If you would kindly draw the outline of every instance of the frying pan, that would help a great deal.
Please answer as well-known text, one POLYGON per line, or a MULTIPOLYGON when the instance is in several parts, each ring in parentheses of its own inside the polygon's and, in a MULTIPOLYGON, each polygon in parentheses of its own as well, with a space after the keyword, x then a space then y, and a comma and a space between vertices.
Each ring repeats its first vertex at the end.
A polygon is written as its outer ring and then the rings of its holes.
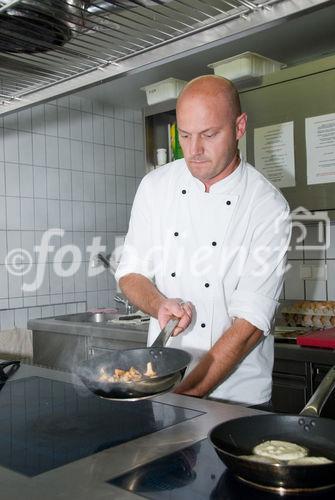
POLYGON ((259 415, 239 418, 219 424, 211 430, 208 437, 220 458, 225 464, 239 479, 257 487, 280 492, 284 491, 296 493, 325 489, 335 485, 335 422, 330 419, 317 417, 335 384, 335 365, 326 375, 317 390, 299 415, 259 415), (258 444, 268 440, 280 440, 292 442, 308 448, 310 456, 325 456, 334 462, 326 464, 308 465, 269 464, 251 461, 240 456, 243 455, 251 455, 254 447, 258 444))
POLYGON ((84 361, 79 364, 76 372, 89 390, 100 397, 121 401, 134 401, 149 398, 171 390, 179 384, 191 359, 191 354, 179 349, 164 347, 168 339, 179 321, 178 319, 171 319, 163 329, 151 347, 111 351, 107 353, 84 361), (107 374, 112 375, 115 369, 129 370, 132 366, 142 373, 146 371, 148 362, 152 362, 152 367, 157 374, 154 378, 144 377, 139 381, 127 382, 111 382, 100 380, 102 368, 107 374))

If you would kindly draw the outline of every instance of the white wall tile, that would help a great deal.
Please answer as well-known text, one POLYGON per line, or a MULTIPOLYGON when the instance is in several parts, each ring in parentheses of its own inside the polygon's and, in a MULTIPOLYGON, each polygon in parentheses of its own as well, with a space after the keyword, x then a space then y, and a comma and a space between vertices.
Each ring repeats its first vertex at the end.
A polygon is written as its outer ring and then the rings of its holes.
POLYGON ((330 227, 330 243, 329 247, 326 251, 327 260, 328 259, 335 259, 335 225, 333 222, 330 227))
POLYGON ((119 147, 124 147, 125 145, 125 122, 122 120, 115 119, 114 123, 115 137, 115 145, 119 147))
POLYGON ((75 200, 83 200, 84 196, 83 172, 78 172, 72 171, 72 199, 75 200))
POLYGON ((95 204, 92 202, 84 202, 84 214, 85 230, 88 231, 94 231, 95 229, 95 204))
POLYGON ((70 136, 70 120, 69 109, 68 109, 64 107, 59 107, 57 108, 58 118, 58 136, 62 138, 69 138, 70 136))
POLYGON ((3 162, 0 162, 0 195, 5 195, 5 167, 3 162))
POLYGON ((18 126, 19 130, 31 132, 32 128, 32 113, 31 108, 29 108, 18 112, 18 126))
MULTIPOLYGON (((19 298, 10 298, 9 301, 9 309, 22 308, 23 308, 23 298, 21 297, 17 297, 19 298)), ((15 314, 15 311, 14 312, 15 314)))
MULTIPOLYGON (((306 237, 304 241, 304 247, 306 247, 306 245, 319 247, 321 248, 319 240, 318 225, 306 225, 307 232, 306 237)), ((308 259, 325 259, 325 249, 318 250, 320 249, 314 250, 307 250, 304 248, 304 256, 305 260, 308 259)))
POLYGON ((38 198, 45 198, 47 193, 46 188, 46 168, 44 167, 39 167, 35 166, 33 167, 34 187, 34 196, 38 198))
POLYGON ((115 174, 115 148, 111 146, 105 146, 105 172, 109 174, 115 174))
POLYGON ((126 203, 126 178, 122 176, 118 176, 117 174, 116 179, 116 197, 117 203, 126 203))
POLYGON ((25 197, 33 197, 34 195, 34 188, 33 167, 30 165, 19 165, 20 187, 20 196, 25 197))
POLYGON ((105 167, 104 149, 104 145, 98 144, 94 144, 93 146, 94 162, 94 166, 95 172, 104 173, 105 167))
POLYGON ((67 170, 60 169, 59 173, 60 185, 60 199, 65 200, 71 200, 72 198, 72 172, 67 170))
POLYGON ((70 108, 78 110, 81 110, 81 97, 78 96, 74 94, 73 94, 69 96, 69 104, 70 108))
POLYGON ((8 281, 9 298, 23 297, 22 296, 22 276, 20 275, 10 274, 8 281))
POLYGON ((126 121, 125 124, 125 146, 129 148, 133 148, 134 146, 134 133, 135 135, 134 128, 134 124, 130 122, 126 121))
POLYGON ((42 309, 42 318, 46 318, 49 317, 54 316, 54 307, 52 306, 43 306, 42 309))
POLYGON ((0 265, 0 299, 7 299, 8 297, 8 278, 9 274, 6 266, 4 265, 0 265))
POLYGON ((125 175, 125 153, 124 149, 117 147, 115 149, 115 170, 117 175, 125 175))
POLYGON ((25 297, 24 295, 23 302, 24 307, 28 308, 31 307, 36 306, 37 303, 36 296, 25 297))
POLYGON ((88 113, 82 113, 82 140, 85 141, 92 142, 93 140, 93 119, 92 114, 88 113))
POLYGON ((79 171, 83 170, 83 150, 82 141, 72 140, 70 141, 71 157, 71 167, 73 170, 77 170, 79 171))
POLYGON ((300 266, 302 263, 302 261, 287 261, 290 267, 286 273, 285 278, 285 300, 293 300, 304 299, 304 281, 300 277, 300 266))
POLYGON ((119 106, 115 106, 114 109, 114 114, 115 118, 123 120, 124 118, 124 108, 123 108, 119 106))
POLYGON ((59 160, 58 141, 58 137, 46 136, 46 165, 49 167, 59 168, 59 160))
POLYGON ((116 218, 116 206, 117 205, 108 203, 106 207, 107 223, 107 231, 116 231, 117 227, 116 218))
POLYGON ((5 128, 4 133, 4 158, 6 162, 12 162, 17 163, 19 158, 18 157, 18 133, 17 131, 7 130, 5 128))
POLYGON ((20 198, 16 197, 7 197, 6 202, 6 207, 7 225, 7 229, 12 230, 20 229, 21 218, 20 207, 20 198))
POLYGON ((45 166, 46 164, 46 148, 45 135, 36 134, 32 134, 33 144, 33 161, 34 165, 45 166))
POLYGON ((3 125, 5 128, 17 130, 18 128, 18 116, 16 112, 8 114, 4 118, 3 125))
POLYGON ((22 196, 21 201, 21 229, 24 230, 34 230, 35 225, 34 208, 34 200, 31 198, 23 198, 22 196))
POLYGON ((64 315, 66 312, 66 306, 63 304, 59 304, 54 306, 55 310, 55 315, 64 315))
POLYGON ((0 264, 4 264, 7 253, 7 235, 6 231, 1 230, 0 233, 0 264))
POLYGON ((16 309, 15 311, 14 318, 15 326, 18 328, 26 328, 27 326, 27 321, 28 317, 27 313, 27 309, 21 308, 23 309, 16 309))
POLYGON ((0 196, 0 229, 6 229, 7 225, 6 205, 6 199, 4 196, 0 196))
POLYGON ((104 142, 104 136, 103 121, 103 117, 99 115, 94 114, 93 117, 93 141, 96 143, 103 144, 104 142))
POLYGON ((72 203, 73 217, 73 230, 76 231, 84 231, 85 227, 84 222, 84 203, 80 201, 75 201, 72 203))
POLYGON ((65 201, 65 200, 60 202, 61 214, 61 228, 65 230, 71 230, 73 229, 72 216, 72 202, 70 201, 65 201))
POLYGON ((43 103, 42 105, 34 106, 32 109, 32 129, 34 133, 43 134, 45 134, 45 107, 43 103))
POLYGON ((47 104, 45 106, 45 133, 50 136, 57 137, 58 133, 58 115, 57 108, 55 105, 47 104))
POLYGON ((82 264, 79 269, 74 276, 74 286, 75 292, 79 292, 86 291, 86 282, 85 265, 82 264))
POLYGON ((106 231, 106 208, 105 203, 96 203, 96 230, 99 231, 106 231))
POLYGON ((127 176, 134 177, 136 176, 135 161, 135 157, 134 150, 130 149, 126 149, 125 152, 125 175, 127 176))
POLYGON ((49 277, 50 287, 50 293, 53 294, 60 294, 63 292, 62 283, 62 278, 59 276, 54 272, 53 268, 51 268, 49 277))
POLYGON ((5 158, 4 157, 4 130, 1 126, 0 128, 0 161, 2 161, 3 162, 5 158))
POLYGON ((87 201, 94 201, 95 197, 94 175, 95 174, 91 173, 84 172, 83 176, 84 186, 84 200, 87 201))
POLYGON ((47 206, 48 228, 59 228, 60 226, 60 204, 59 200, 54 200, 50 199, 48 200, 47 201, 47 206))
POLYGON ((126 200, 127 204, 132 204, 135 195, 136 189, 136 185, 135 178, 131 177, 128 177, 124 180, 126 180, 126 200))
POLYGON ((81 124, 82 126, 81 119, 81 112, 76 109, 70 109, 70 138, 73 139, 81 140, 82 138, 82 129, 81 124))
POLYGON ((110 175, 106 175, 106 200, 107 202, 116 203, 116 191, 115 176, 110 175))
POLYGON ((309 280, 305 282, 306 292, 306 300, 326 300, 327 296, 326 286, 326 282, 324 281, 309 280))
POLYGON ((5 166, 6 191, 6 196, 19 196, 20 192, 19 175, 19 169, 17 164, 11 163, 6 163, 5 166))
POLYGON ((114 121, 112 118, 105 116, 103 120, 104 126, 104 141, 105 145, 114 145, 115 143, 114 130, 114 121))
POLYGON ((23 131, 19 131, 18 140, 18 144, 19 162, 22 163, 31 165, 33 160, 32 141, 32 134, 28 132, 23 131))
POLYGON ((59 170, 54 168, 47 168, 47 198, 52 199, 59 199, 60 194, 59 189, 59 170))
POLYGON ((117 219, 117 230, 120 231, 127 231, 128 226, 127 209, 126 205, 118 204, 117 206, 116 204, 117 211, 116 215, 117 219))
POLYGON ((84 171, 93 172, 94 170, 93 146, 93 145, 94 144, 86 142, 82 142, 83 148, 83 169, 84 171))
POLYGON ((6 310, 4 311, 0 311, 0 321, 1 329, 3 330, 10 329, 14 328, 14 311, 10 310, 6 310))
POLYGON ((135 124, 134 127, 134 147, 135 149, 143 151, 144 147, 144 129, 142 125, 143 124, 135 124))
POLYGON ((59 138, 58 144, 59 150, 59 167, 63 169, 70 169, 71 167, 71 157, 70 144, 70 140, 66 138, 59 138))
POLYGON ((328 300, 335 300, 335 260, 328 260, 327 263, 327 275, 328 279, 327 280, 328 300))
POLYGON ((95 200, 100 202, 104 202, 106 198, 105 179, 106 176, 102 174, 95 174, 95 200))
POLYGON ((143 122, 143 114, 142 110, 134 110, 133 117, 134 115, 134 120, 137 124, 138 123, 142 124, 143 122))
POLYGON ((33 230, 25 230, 21 231, 21 246, 24 251, 28 252, 32 260, 32 262, 36 262, 35 261, 36 254, 34 250, 35 240, 35 235, 33 230))
POLYGON ((34 319, 41 318, 41 308, 39 307, 33 307, 28 309, 28 318, 30 319, 34 319))
POLYGON ((45 199, 35 199, 34 201, 35 223, 35 229, 40 230, 46 230, 48 226, 47 219, 47 200, 45 199))
POLYGON ((136 177, 142 178, 145 174, 145 166, 144 153, 139 151, 135 151, 135 163, 136 177))

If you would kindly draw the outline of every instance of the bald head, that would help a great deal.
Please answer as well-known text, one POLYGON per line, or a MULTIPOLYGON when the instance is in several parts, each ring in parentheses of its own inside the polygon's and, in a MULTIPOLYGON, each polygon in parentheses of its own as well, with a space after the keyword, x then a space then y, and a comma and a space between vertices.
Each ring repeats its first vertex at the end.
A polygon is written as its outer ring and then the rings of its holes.
POLYGON ((225 78, 215 75, 205 75, 196 78, 187 83, 179 95, 177 102, 177 114, 178 112, 178 108, 188 100, 192 101, 194 97, 215 98, 218 103, 224 103, 226 108, 231 115, 232 119, 235 120, 241 113, 241 106, 238 92, 232 82, 225 78))

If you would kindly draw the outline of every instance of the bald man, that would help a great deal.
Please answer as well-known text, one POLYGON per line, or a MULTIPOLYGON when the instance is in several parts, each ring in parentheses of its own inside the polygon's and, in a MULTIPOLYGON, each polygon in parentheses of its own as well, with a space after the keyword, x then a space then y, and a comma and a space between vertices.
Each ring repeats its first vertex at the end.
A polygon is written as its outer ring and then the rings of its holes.
POLYGON ((184 159, 175 161, 149 173, 141 182, 134 201, 125 247, 116 277, 123 292, 136 307, 151 315, 148 339, 150 345, 171 316, 178 316, 179 322, 167 346, 188 350, 194 358, 185 378, 176 389, 177 393, 198 397, 207 397, 255 406, 267 405, 271 399, 273 356, 273 337, 269 335, 282 286, 286 254, 290 238, 289 208, 285 199, 259 172, 240 157, 237 143, 246 131, 247 117, 241 110, 238 93, 231 82, 221 77, 210 75, 194 79, 185 86, 177 101, 177 123, 184 159))

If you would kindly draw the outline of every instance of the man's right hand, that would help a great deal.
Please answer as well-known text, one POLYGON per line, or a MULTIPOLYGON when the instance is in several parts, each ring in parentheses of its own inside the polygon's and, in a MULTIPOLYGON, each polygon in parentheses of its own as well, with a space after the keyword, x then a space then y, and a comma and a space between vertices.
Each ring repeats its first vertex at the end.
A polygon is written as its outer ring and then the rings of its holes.
POLYGON ((174 328, 173 336, 179 335, 182 332, 188 327, 191 322, 192 318, 192 304, 189 302, 184 302, 180 299, 166 299, 161 302, 159 307, 157 315, 160 327, 163 328, 171 318, 173 316, 179 318, 179 324, 174 328))

